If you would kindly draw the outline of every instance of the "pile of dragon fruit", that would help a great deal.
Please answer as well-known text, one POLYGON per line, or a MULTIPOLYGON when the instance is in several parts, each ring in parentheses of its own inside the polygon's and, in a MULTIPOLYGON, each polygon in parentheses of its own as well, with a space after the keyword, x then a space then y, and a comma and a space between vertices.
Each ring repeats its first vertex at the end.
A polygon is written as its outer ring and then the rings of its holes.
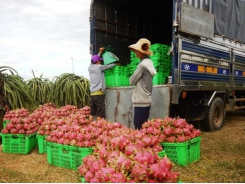
MULTIPOLYGON (((130 129, 124 126, 119 126, 116 128, 111 130, 106 128, 104 132, 98 137, 96 145, 92 154, 83 158, 81 166, 79 168, 79 175, 84 178, 86 182, 97 183, 136 183, 141 182, 148 183, 153 182, 157 183, 162 182, 178 182, 180 173, 172 171, 173 164, 166 156, 162 158, 158 157, 158 152, 162 151, 162 148, 159 144, 159 139, 153 136, 147 136, 142 131, 130 129)), ((102 124, 106 127, 110 123, 105 122, 102 124)), ((102 123, 100 120, 98 123, 102 123)))
POLYGON ((74 106, 69 105, 58 108, 51 103, 46 103, 48 104, 41 105, 35 110, 31 113, 27 110, 23 108, 19 109, 12 110, 8 112, 4 115, 4 120, 10 120, 10 122, 6 124, 6 128, 2 129, 1 133, 8 134, 30 134, 37 133, 41 135, 49 135, 52 131, 57 129, 58 126, 66 124, 87 124, 89 123, 87 119, 89 110, 88 106, 78 109, 74 106))
POLYGON ((74 106, 69 105, 59 108, 49 103, 41 106, 31 113, 24 109, 12 110, 4 116, 4 120, 11 120, 1 132, 5 134, 29 134, 36 133, 40 135, 45 135, 47 141, 72 146, 88 148, 93 148, 93 153, 83 158, 82 163, 78 169, 80 177, 84 178, 87 182, 98 183, 111 182, 109 183, 128 182, 134 182, 132 183, 144 182, 148 183, 153 182, 178 182, 180 173, 172 171, 174 165, 166 156, 161 157, 157 154, 163 150, 160 143, 169 142, 175 143, 188 141, 196 137, 200 136, 201 132, 192 125, 187 123, 184 119, 166 117, 162 119, 160 118, 150 120, 144 123, 141 130, 135 130, 127 127, 118 122, 111 122, 105 119, 98 121, 88 122, 89 106, 79 109, 74 106))
POLYGON ((1 132, 6 134, 10 133, 11 134, 32 134, 37 132, 39 128, 39 124, 35 122, 32 121, 30 117, 29 119, 29 113, 26 109, 22 108, 22 109, 13 110, 6 114, 5 113, 4 120, 11 120, 9 121, 11 122, 7 123, 6 128, 2 129, 2 131, 1 132))
POLYGON ((159 141, 162 142, 168 142, 172 143, 177 142, 185 142, 200 136, 201 133, 199 129, 194 128, 193 124, 188 124, 185 119, 179 118, 174 118, 166 117, 163 119, 159 119, 161 118, 150 120, 142 125, 142 129, 141 131, 145 134, 150 136, 153 135, 157 137, 158 137, 159 141))

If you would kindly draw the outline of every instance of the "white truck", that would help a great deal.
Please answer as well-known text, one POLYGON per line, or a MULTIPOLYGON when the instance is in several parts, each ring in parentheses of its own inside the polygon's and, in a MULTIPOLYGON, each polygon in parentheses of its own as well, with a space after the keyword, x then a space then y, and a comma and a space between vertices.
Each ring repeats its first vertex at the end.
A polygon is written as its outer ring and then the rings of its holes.
MULTIPOLYGON (((90 16, 91 34, 90 33, 91 54, 95 54, 101 46, 111 45, 114 48, 113 53, 119 58, 121 63, 127 65, 130 61, 130 54, 129 45, 135 43, 141 38, 146 38, 150 40, 152 44, 160 43, 172 46, 169 52, 172 58, 172 71, 166 84, 154 86, 152 97, 153 101, 150 113, 150 119, 157 118, 164 118, 165 116, 185 118, 189 122, 201 122, 202 129, 208 131, 213 131, 221 129, 225 121, 226 111, 239 110, 245 110, 245 4, 245 0, 132 0, 92 0, 90 16)), ((116 121, 133 128, 133 111, 131 100, 132 86, 126 87, 121 87, 107 88, 106 95, 106 118, 112 121, 116 121)))

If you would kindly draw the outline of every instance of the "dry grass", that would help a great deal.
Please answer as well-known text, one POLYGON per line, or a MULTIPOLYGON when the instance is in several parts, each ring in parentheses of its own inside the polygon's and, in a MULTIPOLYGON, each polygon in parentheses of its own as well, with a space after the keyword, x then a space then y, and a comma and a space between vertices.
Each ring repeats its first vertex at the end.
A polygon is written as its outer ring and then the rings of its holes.
POLYGON ((214 132, 202 132, 201 149, 201 159, 197 162, 190 165, 186 167, 180 167, 176 166, 175 170, 181 172, 181 180, 185 182, 206 183, 238 183, 245 183, 245 113, 242 111, 238 111, 236 112, 231 112, 227 114, 226 122, 224 127, 220 131, 214 132))
MULTIPOLYGON (((241 111, 231 112, 227 114, 226 123, 222 130, 210 133, 208 132, 202 132, 201 149, 201 157, 199 161, 184 167, 175 166, 174 170, 181 173, 180 178, 183 182, 193 183, 245 183, 245 113, 241 111)), ((46 154, 39 154, 36 147, 30 154, 24 155, 3 153, 1 144, 0 149, 0 183, 45 183, 74 183, 81 182, 78 171, 62 168, 48 164, 46 154)))
POLYGON ((0 183, 44 183, 75 183, 80 182, 80 178, 78 172, 78 171, 58 167, 48 164, 47 159, 47 154, 38 154, 38 149, 36 148, 29 154, 25 155, 17 154, 8 154, 2 152, 2 146, 0 146, 0 183))

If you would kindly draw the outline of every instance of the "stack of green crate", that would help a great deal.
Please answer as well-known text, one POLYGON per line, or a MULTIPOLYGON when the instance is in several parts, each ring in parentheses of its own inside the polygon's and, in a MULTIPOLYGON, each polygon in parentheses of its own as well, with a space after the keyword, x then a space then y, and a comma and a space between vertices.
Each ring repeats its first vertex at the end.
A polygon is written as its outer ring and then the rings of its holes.
POLYGON ((130 86, 129 80, 132 75, 136 69, 138 64, 139 64, 140 60, 140 59, 136 57, 135 53, 132 51, 130 51, 130 62, 129 64, 125 66, 125 86, 130 86))
POLYGON ((105 69, 104 75, 105 73, 106 86, 109 87, 116 87, 125 86, 125 66, 116 66, 110 69, 106 70, 105 69))
POLYGON ((104 71, 105 77, 106 86, 109 87, 115 87, 112 85, 114 85, 113 70, 111 69, 106 70, 104 71))
POLYGON ((113 66, 114 81, 115 81, 114 86, 117 87, 124 86, 124 78, 123 74, 124 76, 124 70, 123 72, 124 67, 119 66, 115 66, 114 68, 113 66))
POLYGON ((124 85, 126 86, 130 86, 129 80, 132 75, 136 69, 140 61, 140 59, 136 57, 136 54, 132 51, 130 51, 130 63, 126 66, 125 71, 125 80, 128 82, 124 85))
MULTIPOLYGON (((153 53, 153 55, 149 57, 153 62, 154 66, 157 70, 157 74, 153 77, 153 85, 158 85, 167 83, 166 82, 166 78, 170 75, 171 71, 171 57, 168 53, 170 46, 162 44, 155 44, 151 45, 150 49, 153 53)), ((140 59, 136 57, 135 53, 131 51, 130 52, 130 61, 131 61, 128 65, 124 66, 116 66, 111 69, 105 71, 106 86, 109 87, 113 87, 130 86, 129 79, 136 69, 140 61, 140 59)))
POLYGON ((170 46, 163 44, 155 44, 151 45, 150 49, 153 53, 153 54, 150 58, 153 62, 155 69, 156 67, 157 73, 153 78, 153 83, 154 85, 165 84, 166 78, 167 77, 170 75, 171 69, 171 57, 168 53, 170 46))
POLYGON ((122 70, 123 74, 122 72, 123 82, 123 86, 130 86, 129 79, 130 75, 131 77, 131 72, 127 72, 129 71, 129 67, 127 66, 121 66, 122 70))
MULTIPOLYGON (((150 49, 153 53, 153 55, 149 57, 153 62, 153 64, 157 71, 157 73, 153 78, 153 85, 158 85, 167 83, 166 82, 166 76, 167 78, 170 74, 171 70, 171 57, 168 53, 170 46, 163 44, 154 44, 152 45, 151 45, 150 49)), ((135 53, 131 51, 130 54, 130 59, 131 61, 129 65, 127 65, 128 69, 127 71, 132 75, 140 61, 140 59, 136 57, 135 53)))
POLYGON ((136 57, 136 55, 132 50, 130 53, 130 57, 131 61, 129 65, 131 70, 129 71, 132 73, 135 71, 140 61, 140 59, 136 57))

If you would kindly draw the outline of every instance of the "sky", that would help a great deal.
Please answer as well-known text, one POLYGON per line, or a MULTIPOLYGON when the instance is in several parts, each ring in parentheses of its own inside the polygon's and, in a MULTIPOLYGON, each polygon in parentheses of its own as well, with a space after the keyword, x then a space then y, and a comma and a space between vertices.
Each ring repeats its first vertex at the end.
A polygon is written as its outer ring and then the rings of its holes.
POLYGON ((28 80, 34 78, 32 71, 33 71, 36 77, 49 78, 51 81, 55 76, 59 76, 64 73, 72 73, 89 79, 87 67, 90 65, 91 56, 89 48, 90 44, 90 24, 89 20, 90 12, 90 6, 91 0, 0 0, 0 66, 8 66, 14 68, 24 80, 28 80))

